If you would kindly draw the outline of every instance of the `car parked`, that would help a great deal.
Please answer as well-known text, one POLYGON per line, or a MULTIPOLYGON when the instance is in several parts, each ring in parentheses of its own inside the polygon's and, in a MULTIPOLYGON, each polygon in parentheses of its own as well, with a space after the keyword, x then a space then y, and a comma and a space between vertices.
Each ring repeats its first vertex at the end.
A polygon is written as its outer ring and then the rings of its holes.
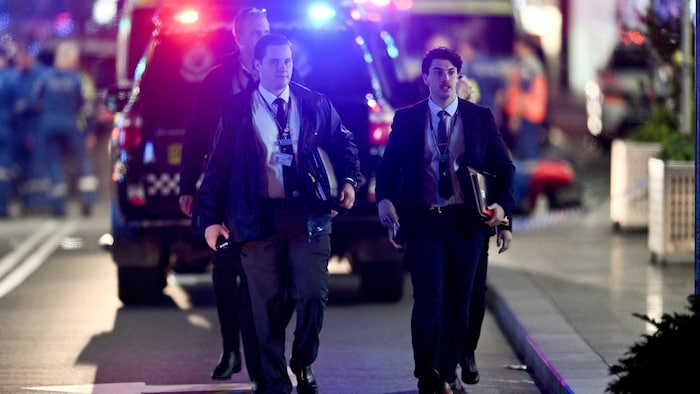
POLYGON ((613 138, 623 138, 634 128, 650 119, 653 105, 660 100, 664 100, 669 97, 670 69, 656 60, 650 48, 640 32, 625 32, 622 36, 622 40, 616 45, 605 68, 599 70, 594 81, 589 81, 585 87, 587 127, 592 135, 607 145, 613 138))
MULTIPOLYGON (((131 22, 154 20, 143 54, 136 62, 124 58, 136 52, 144 34, 135 31, 144 26, 132 26, 129 33, 133 39, 122 46, 123 53, 117 62, 127 70, 133 65, 134 75, 126 105, 117 114, 111 142, 112 174, 112 257, 118 267, 119 298, 126 304, 152 303, 160 300, 169 270, 201 270, 209 263, 209 252, 203 238, 193 235, 189 219, 181 213, 178 203, 181 150, 187 120, 201 80, 209 69, 225 54, 235 50, 230 23, 239 8, 245 6, 267 7, 271 30, 288 36, 295 47, 295 72, 303 84, 328 96, 358 144, 362 169, 366 182, 359 187, 354 210, 334 218, 332 243, 333 254, 350 264, 334 264, 360 277, 360 290, 366 298, 391 301, 400 299, 403 290, 404 270, 401 254, 389 244, 386 231, 378 221, 374 197, 374 170, 381 157, 393 116, 392 98, 406 99, 397 76, 396 51, 391 36, 380 29, 378 24, 349 9, 328 8, 325 13, 307 14, 301 2, 290 2, 288 7, 273 1, 208 1, 194 7, 176 2, 169 6, 148 9, 134 8, 131 15, 140 14, 131 22), (308 15, 326 15, 319 20, 308 15)), ((110 103, 120 102, 112 97, 110 103)))

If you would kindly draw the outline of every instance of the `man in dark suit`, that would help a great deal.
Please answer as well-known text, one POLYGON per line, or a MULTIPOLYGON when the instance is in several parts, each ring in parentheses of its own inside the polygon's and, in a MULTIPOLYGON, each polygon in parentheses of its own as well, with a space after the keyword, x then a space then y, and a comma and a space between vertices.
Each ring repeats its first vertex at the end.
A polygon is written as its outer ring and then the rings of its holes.
MULTIPOLYGON (((229 56, 206 75, 201 84, 198 97, 194 105, 186 132, 181 167, 179 204, 183 213, 190 216, 197 213, 193 211, 197 186, 223 110, 223 104, 227 96, 240 92, 257 79, 257 75, 253 69, 253 53, 254 45, 260 37, 269 34, 270 27, 265 11, 257 8, 243 8, 237 14, 234 20, 234 36, 239 49, 229 56)), ((238 285, 240 266, 239 255, 233 246, 228 250, 214 253, 212 278, 222 339, 222 351, 217 364, 211 374, 212 379, 218 380, 229 379, 231 375, 241 370, 239 309, 238 285)), ((194 229, 202 233, 204 229, 194 229)), ((248 369, 255 368, 249 364, 248 369)), ((245 317, 242 323, 247 324, 245 317)), ((244 342, 244 349, 248 345, 244 342)))
POLYGON ((430 92, 429 98, 410 107, 396 111, 389 140, 377 173, 376 190, 379 218, 389 229, 391 241, 397 245, 406 244, 406 261, 410 272, 414 293, 414 302, 411 321, 412 340, 416 375, 420 394, 450 392, 450 385, 456 385, 456 369, 468 324, 469 305, 477 266, 485 240, 509 213, 513 204, 512 187, 514 167, 490 110, 457 97, 456 87, 462 63, 460 56, 453 50, 441 47, 427 52, 422 63, 422 77, 430 92), (488 210, 492 216, 488 219, 483 218, 472 195, 468 167, 491 175, 488 210))
MULTIPOLYGON (((326 97, 290 81, 292 73, 292 46, 286 37, 272 33, 257 41, 254 52, 254 66, 259 75, 259 83, 228 99, 224 106, 225 110, 206 166, 197 204, 199 225, 205 229, 205 237, 210 247, 215 250, 217 239, 222 236, 240 245, 243 275, 247 283, 258 344, 257 355, 261 363, 261 376, 250 376, 257 384, 256 393, 290 393, 292 389, 285 358, 285 330, 290 317, 287 311, 288 296, 295 302, 296 324, 289 365, 298 382, 297 393, 318 393, 318 385, 311 369, 319 348, 319 337, 328 295, 328 260, 330 256, 331 207, 317 198, 305 168, 312 155, 321 147, 327 153, 339 182, 338 201, 340 208, 349 209, 353 206, 356 188, 361 179, 357 149, 352 134, 342 126, 339 116, 326 97)), ((246 364, 250 363, 247 351, 246 364)))

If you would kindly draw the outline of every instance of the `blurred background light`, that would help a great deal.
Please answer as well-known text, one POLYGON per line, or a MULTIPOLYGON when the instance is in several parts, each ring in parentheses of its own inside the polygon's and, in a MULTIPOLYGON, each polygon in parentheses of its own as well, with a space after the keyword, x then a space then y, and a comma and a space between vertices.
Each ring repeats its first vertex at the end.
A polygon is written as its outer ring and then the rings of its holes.
POLYGON ((336 13, 335 9, 327 4, 323 3, 315 3, 309 6, 308 13, 309 17, 314 21, 319 22, 323 22, 331 19, 335 17, 336 13))
POLYGON ((92 18, 97 24, 102 25, 106 25, 112 22, 115 18, 117 14, 117 0, 96 0, 93 5, 92 14, 92 18))
POLYGON ((74 28, 74 22, 72 14, 64 12, 57 15, 54 21, 54 29, 56 33, 59 37, 67 37, 73 32, 74 28))

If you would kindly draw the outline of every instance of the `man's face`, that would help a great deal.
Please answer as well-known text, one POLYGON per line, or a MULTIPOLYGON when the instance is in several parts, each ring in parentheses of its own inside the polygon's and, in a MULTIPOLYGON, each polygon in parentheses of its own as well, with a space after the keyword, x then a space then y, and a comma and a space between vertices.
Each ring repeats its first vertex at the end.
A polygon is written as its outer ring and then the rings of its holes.
POLYGON ((236 38, 242 52, 246 52, 252 56, 255 45, 260 38, 270 33, 270 27, 268 19, 263 15, 259 16, 251 17, 244 20, 236 38))
POLYGON ((265 54, 262 60, 255 60, 255 67, 259 75, 261 85, 270 91, 275 92, 283 90, 289 83, 292 73, 293 65, 291 49, 289 45, 272 45, 267 47, 265 54))
POLYGON ((428 74, 424 74, 422 75, 424 83, 429 87, 430 95, 434 101, 449 101, 456 96, 456 86, 458 78, 458 70, 451 62, 445 59, 434 59, 429 67, 428 74))

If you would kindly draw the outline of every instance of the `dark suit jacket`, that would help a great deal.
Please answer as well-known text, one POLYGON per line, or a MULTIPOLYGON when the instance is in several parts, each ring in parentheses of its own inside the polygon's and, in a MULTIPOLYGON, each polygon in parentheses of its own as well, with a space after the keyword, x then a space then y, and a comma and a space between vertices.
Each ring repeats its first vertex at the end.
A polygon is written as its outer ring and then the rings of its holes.
MULTIPOLYGON (((204 229, 210 225, 225 223, 229 228, 233 242, 243 242, 265 236, 269 230, 262 222, 261 193, 266 186, 263 147, 253 123, 252 103, 253 92, 259 84, 254 84, 246 90, 229 98, 224 104, 224 110, 205 170, 197 204, 199 214, 197 227, 204 229)), ((295 83, 291 83, 290 88, 299 108, 301 118, 297 157, 300 162, 308 159, 310 154, 318 147, 322 147, 329 155, 338 179, 351 178, 359 183, 363 180, 359 165, 358 152, 352 133, 342 126, 339 116, 327 97, 295 83)), ((330 214, 330 209, 313 205, 315 201, 302 186, 302 197, 308 212, 321 215, 330 214)), ((318 227, 312 223, 314 219, 310 216, 310 229, 318 227)))
MULTIPOLYGON (((428 98, 414 105, 397 111, 394 118, 388 143, 377 171, 376 184, 376 200, 389 199, 396 206, 400 220, 402 239, 410 235, 416 224, 416 211, 426 202, 421 201, 423 185, 425 134, 428 111, 428 98)), ((502 137, 498 130, 492 112, 487 108, 459 99, 458 108, 464 132, 465 152, 458 162, 460 168, 470 167, 494 175, 489 187, 489 203, 495 202, 502 206, 508 217, 514 204, 512 190, 514 166, 502 137)), ((487 230, 475 207, 467 209, 470 214, 465 218, 465 226, 476 231, 487 230)), ((460 185, 466 185, 469 181, 462 172, 457 172, 460 185)), ((465 197, 465 202, 472 203, 471 199, 465 197)))

